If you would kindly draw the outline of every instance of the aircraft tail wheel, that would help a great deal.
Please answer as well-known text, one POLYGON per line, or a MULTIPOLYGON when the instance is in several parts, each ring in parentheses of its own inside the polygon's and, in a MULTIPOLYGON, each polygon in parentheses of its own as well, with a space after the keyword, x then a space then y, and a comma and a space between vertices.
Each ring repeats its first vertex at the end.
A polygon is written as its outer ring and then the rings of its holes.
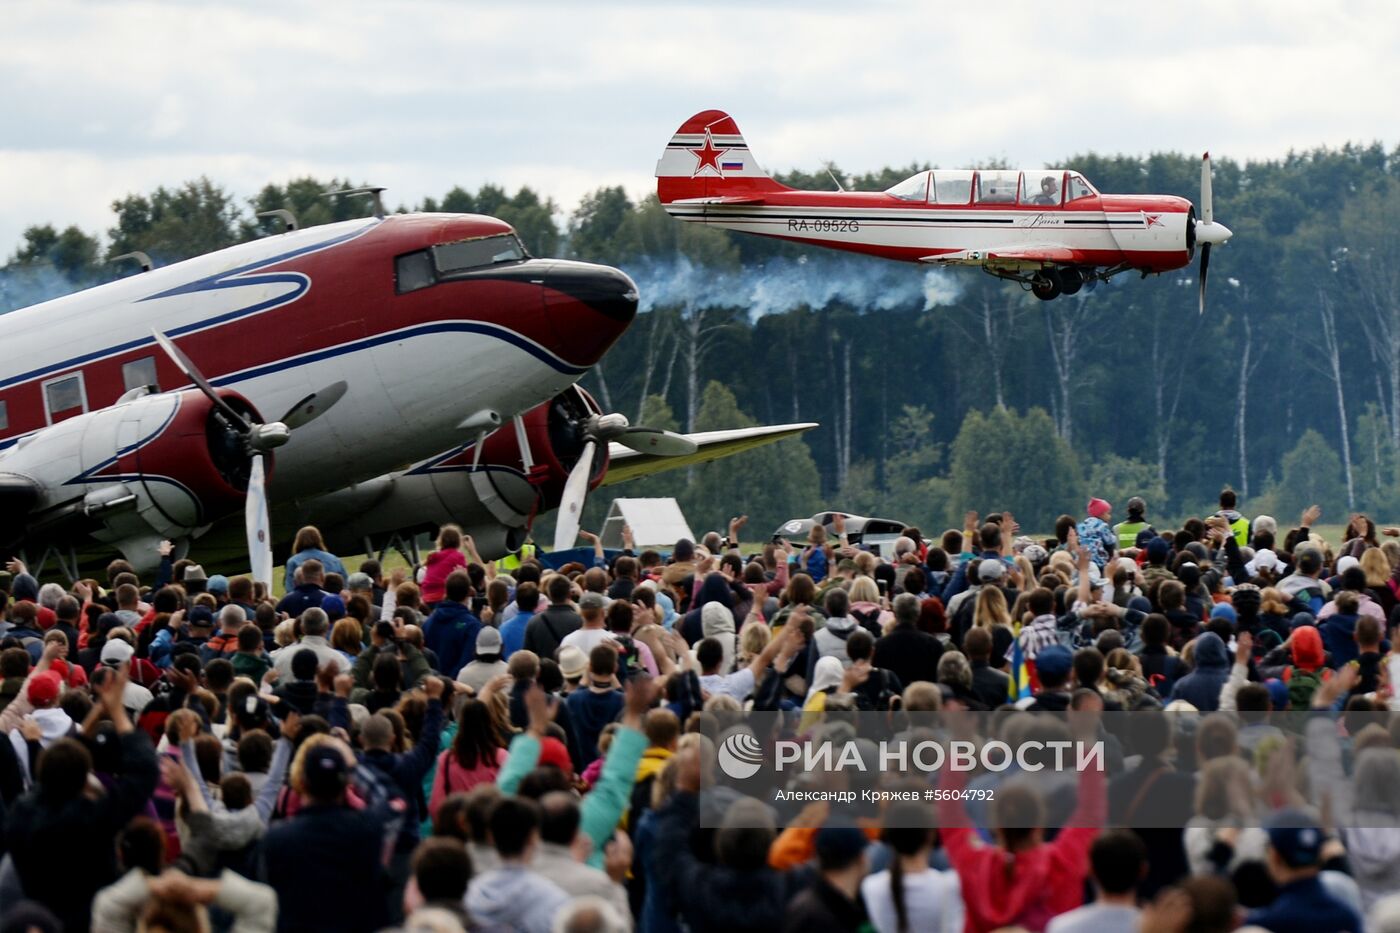
POLYGON ((1074 295, 1080 290, 1084 283, 1084 276, 1078 269, 1068 269, 1061 272, 1061 293, 1065 295, 1074 295))
POLYGON ((1031 282, 1031 291, 1036 297, 1042 300, 1050 300, 1062 294, 1061 278, 1056 270, 1050 269, 1037 274, 1031 282))

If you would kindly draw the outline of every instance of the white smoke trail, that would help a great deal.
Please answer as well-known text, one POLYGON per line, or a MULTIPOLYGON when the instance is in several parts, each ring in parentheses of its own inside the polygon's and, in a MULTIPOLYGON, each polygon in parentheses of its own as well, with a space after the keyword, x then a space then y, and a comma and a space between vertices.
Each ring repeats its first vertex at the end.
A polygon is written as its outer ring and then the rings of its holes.
POLYGON ((746 307, 752 319, 804 307, 820 310, 838 302, 860 310, 929 309, 957 302, 963 287, 946 269, 916 269, 907 264, 857 257, 838 256, 802 257, 796 259, 776 258, 759 265, 729 271, 698 265, 685 257, 662 260, 642 260, 622 266, 639 285, 642 312, 661 307, 746 307))
POLYGON ((0 314, 67 295, 86 286, 73 280, 49 264, 43 263, 32 265, 13 265, 0 267, 0 314))

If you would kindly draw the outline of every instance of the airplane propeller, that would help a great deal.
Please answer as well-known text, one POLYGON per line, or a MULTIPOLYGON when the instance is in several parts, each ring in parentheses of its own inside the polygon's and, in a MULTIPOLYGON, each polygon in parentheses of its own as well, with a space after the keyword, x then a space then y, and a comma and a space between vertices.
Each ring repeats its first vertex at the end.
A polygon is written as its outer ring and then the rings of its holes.
POLYGON ((1232 231, 1226 225, 1214 223, 1211 178, 1211 166, 1209 152, 1203 154, 1201 181, 1201 216, 1195 223, 1195 242, 1201 245, 1201 260, 1199 282, 1199 313, 1204 314, 1206 286, 1211 248, 1212 244, 1223 243, 1232 236, 1232 231))
POLYGON ((256 424, 227 403, 186 355, 163 332, 153 331, 156 341, 181 372, 206 396, 244 442, 251 461, 245 508, 245 524, 253 579, 272 586, 272 555, 266 486, 267 458, 273 450, 286 444, 292 432, 323 414, 344 396, 348 388, 346 381, 337 381, 299 400, 279 420, 256 424))
POLYGON ((559 506, 553 547, 555 551, 571 548, 576 541, 597 448, 602 443, 617 442, 635 451, 663 456, 683 456, 696 452, 697 446, 694 441, 676 433, 644 426, 632 426, 623 414, 591 415, 580 424, 585 441, 580 457, 567 478, 559 506))

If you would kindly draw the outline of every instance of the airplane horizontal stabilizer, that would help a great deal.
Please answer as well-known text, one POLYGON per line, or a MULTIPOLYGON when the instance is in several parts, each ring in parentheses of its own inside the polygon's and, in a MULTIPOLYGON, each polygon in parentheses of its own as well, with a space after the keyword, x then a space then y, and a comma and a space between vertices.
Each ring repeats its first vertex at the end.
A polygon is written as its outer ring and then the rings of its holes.
POLYGON ((662 456, 638 452, 615 442, 609 445, 609 467, 602 485, 612 485, 632 479, 709 462, 801 434, 818 426, 818 423, 792 423, 688 434, 684 436, 695 443, 697 448, 694 453, 680 456, 662 456))

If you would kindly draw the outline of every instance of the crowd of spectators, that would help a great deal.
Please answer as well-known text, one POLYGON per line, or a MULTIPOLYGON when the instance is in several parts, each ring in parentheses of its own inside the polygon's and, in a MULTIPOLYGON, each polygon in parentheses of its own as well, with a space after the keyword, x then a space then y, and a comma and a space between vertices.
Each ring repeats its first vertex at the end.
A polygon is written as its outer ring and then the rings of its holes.
MULTIPOLYGON (((885 554, 850 539, 841 516, 800 542, 744 543, 745 520, 662 550, 607 551, 587 532, 584 559, 552 569, 533 557, 485 562, 461 529, 446 525, 421 565, 391 570, 331 554, 314 527, 297 534, 280 598, 245 576, 213 575, 166 544, 153 578, 116 559, 100 579, 41 583, 17 560, 0 577, 0 804, 3 808, 0 930, 475 931, 1030 931, 1400 931, 1400 701, 1393 688, 1391 647, 1400 618, 1400 541, 1363 515, 1351 516, 1342 541, 1321 540, 1312 508, 1291 528, 1240 514, 1228 489, 1214 514, 1159 532, 1138 498, 1115 525, 1111 503, 1095 498, 1044 538, 1023 535, 1011 513, 976 516, 934 538, 909 527, 885 554), (1106 771, 1078 774, 1075 818, 1064 820, 1043 788, 1006 779, 981 813, 952 802, 892 804, 859 826, 836 820, 825 802, 780 814, 749 798, 711 794, 716 747, 749 710, 779 712, 802 739, 845 710, 883 715, 992 710, 987 734, 1018 735, 1063 710, 1130 713, 1130 726, 1112 731, 1106 771)), ((933 775, 927 781, 988 786, 991 775, 933 775)))

